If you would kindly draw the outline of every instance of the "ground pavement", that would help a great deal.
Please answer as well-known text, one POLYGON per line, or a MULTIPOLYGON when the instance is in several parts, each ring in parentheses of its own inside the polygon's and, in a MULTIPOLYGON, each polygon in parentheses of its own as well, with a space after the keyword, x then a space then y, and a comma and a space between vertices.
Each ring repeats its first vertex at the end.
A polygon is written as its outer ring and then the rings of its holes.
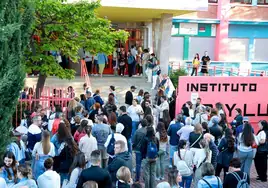
MULTIPOLYGON (((119 106, 124 104, 124 97, 127 90, 133 85, 137 87, 136 96, 140 88, 146 91, 151 91, 151 85, 147 83, 144 78, 136 77, 128 78, 130 77, 122 77, 106 76, 102 77, 104 78, 94 77, 90 77, 92 86, 93 93, 96 89, 100 89, 102 97, 106 100, 109 93, 109 85, 115 85, 116 89, 117 98, 119 102, 119 106)), ((54 77, 47 78, 45 86, 56 87, 62 87, 66 88, 71 85, 75 89, 76 97, 83 93, 83 89, 84 79, 77 77, 73 80, 67 81, 69 80, 62 80, 54 77)), ((257 175, 255 167, 253 162, 250 175, 251 179, 251 188, 268 188, 268 182, 263 183, 256 180, 257 175)), ((38 78, 34 77, 28 77, 26 80, 26 85, 30 87, 36 84, 38 78)), ((168 175, 168 164, 169 160, 167 156, 166 163, 165 180, 168 181, 167 173, 168 175)), ((143 177, 141 175, 141 183, 144 187, 143 177)), ((135 154, 132 158, 135 167, 135 154)), ((161 181, 157 181, 158 184, 161 181)), ((223 173, 222 176, 223 178, 223 173)))

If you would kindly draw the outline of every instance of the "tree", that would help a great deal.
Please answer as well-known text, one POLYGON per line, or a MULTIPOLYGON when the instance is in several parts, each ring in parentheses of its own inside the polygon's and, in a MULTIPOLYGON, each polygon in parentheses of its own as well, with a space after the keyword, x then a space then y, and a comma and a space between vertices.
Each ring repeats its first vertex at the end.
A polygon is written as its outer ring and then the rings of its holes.
POLYGON ((0 71, 0 134, 1 132, 0 141, 0 156, 5 151, 6 147, 10 140, 11 121, 11 117, 13 113, 18 100, 20 90, 22 89, 24 82, 25 74, 25 70, 22 64, 22 58, 24 50, 28 43, 31 29, 31 25, 33 20, 33 13, 34 13, 32 4, 26 0, 1 0, 0 3, 0 71))
POLYGON ((34 0, 36 5, 35 14, 36 20, 31 37, 31 48, 27 54, 26 64, 28 72, 35 71, 39 71, 39 76, 36 89, 37 97, 41 96, 39 92, 43 88, 47 76, 54 75, 62 79, 70 79, 74 78, 75 70, 66 69, 62 68, 57 62, 54 56, 49 52, 54 51, 60 52, 65 56, 70 58, 73 62, 77 62, 78 58, 78 50, 82 48, 94 54, 101 52, 105 53, 108 55, 112 53, 117 40, 125 41, 127 38, 127 33, 123 31, 116 31, 110 28, 110 22, 106 19, 98 18, 96 14, 96 9, 100 7, 100 2, 98 1, 90 3, 85 1, 80 1, 76 3, 68 3, 64 0, 45 0, 47 1, 34 0))

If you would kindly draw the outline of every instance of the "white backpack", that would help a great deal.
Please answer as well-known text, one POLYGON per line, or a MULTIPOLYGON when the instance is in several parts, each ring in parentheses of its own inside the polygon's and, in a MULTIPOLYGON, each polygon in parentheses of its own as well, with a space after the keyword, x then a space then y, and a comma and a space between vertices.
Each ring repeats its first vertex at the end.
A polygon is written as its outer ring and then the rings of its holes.
POLYGON ((184 161, 187 150, 186 149, 184 156, 181 160, 179 159, 176 165, 178 171, 180 172, 181 176, 190 176, 192 173, 191 169, 190 169, 185 161, 184 161))

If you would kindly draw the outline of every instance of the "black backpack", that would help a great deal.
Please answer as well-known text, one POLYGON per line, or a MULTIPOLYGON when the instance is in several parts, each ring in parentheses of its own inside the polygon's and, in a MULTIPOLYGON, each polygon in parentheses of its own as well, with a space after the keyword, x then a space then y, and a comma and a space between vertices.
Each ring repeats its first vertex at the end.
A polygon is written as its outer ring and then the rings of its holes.
POLYGON ((107 147, 107 152, 108 154, 113 156, 114 154, 114 150, 115 142, 114 133, 112 133, 112 137, 111 138, 108 146, 107 147))

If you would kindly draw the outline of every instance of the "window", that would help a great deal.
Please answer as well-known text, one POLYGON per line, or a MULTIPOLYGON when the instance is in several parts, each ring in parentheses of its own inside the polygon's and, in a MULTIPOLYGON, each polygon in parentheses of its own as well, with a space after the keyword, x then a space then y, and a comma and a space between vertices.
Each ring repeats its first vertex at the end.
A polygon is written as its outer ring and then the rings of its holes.
POLYGON ((259 0, 257 1, 259 5, 268 5, 268 0, 259 0))
POLYGON ((229 2, 233 3, 237 3, 250 4, 252 3, 252 0, 232 0, 229 2))
MULTIPOLYGON (((217 3, 219 1, 217 0, 208 0, 209 3, 217 3)), ((267 0, 267 1, 268 1, 268 0, 267 0)))

